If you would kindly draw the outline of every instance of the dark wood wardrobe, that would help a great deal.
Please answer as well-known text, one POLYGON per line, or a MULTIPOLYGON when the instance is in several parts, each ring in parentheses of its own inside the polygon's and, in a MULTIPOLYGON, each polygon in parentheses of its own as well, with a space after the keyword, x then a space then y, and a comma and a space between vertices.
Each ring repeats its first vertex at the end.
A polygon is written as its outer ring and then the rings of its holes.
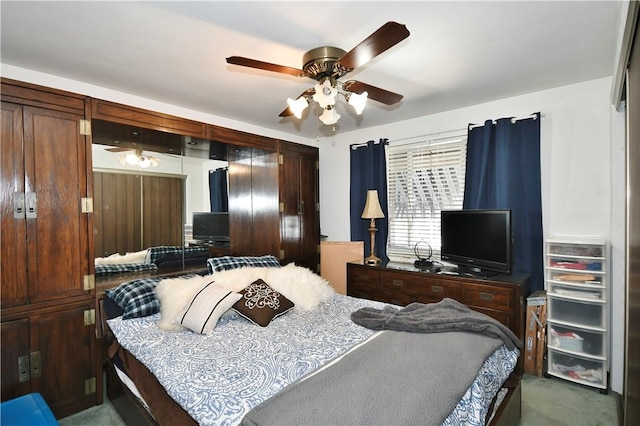
MULTIPOLYGON (((118 185, 102 174, 97 185, 92 168, 92 143, 111 144, 116 140, 122 146, 181 155, 189 141, 200 140, 219 147, 229 162, 230 253, 241 255, 275 255, 284 264, 292 261, 316 271, 319 267, 318 149, 262 136, 8 79, 2 78, 0 179, 1 269, 1 333, 2 401, 32 392, 40 392, 58 419, 102 402, 102 359, 96 334, 96 301, 94 258, 113 251, 95 238, 95 226, 102 227, 100 236, 117 230, 94 216, 95 206, 109 199, 109 188, 118 185), (95 242, 101 247, 96 253, 95 242)), ((150 179, 146 184, 154 194, 147 203, 167 202, 172 184, 150 179)), ((163 218, 150 219, 163 229, 178 229, 177 243, 182 243, 184 217, 176 212, 177 222, 169 225, 163 218)), ((152 235, 157 229, 139 235, 153 245, 152 235)), ((182 202, 175 197, 176 211, 182 212, 182 202)), ((133 219, 130 229, 137 229, 133 219)), ((151 203, 146 210, 153 211, 151 203)))

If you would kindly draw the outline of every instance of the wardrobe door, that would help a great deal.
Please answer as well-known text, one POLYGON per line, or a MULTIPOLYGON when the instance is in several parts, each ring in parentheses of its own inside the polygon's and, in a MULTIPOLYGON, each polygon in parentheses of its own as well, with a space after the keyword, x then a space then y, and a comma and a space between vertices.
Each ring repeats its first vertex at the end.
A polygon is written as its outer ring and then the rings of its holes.
POLYGON ((40 366, 40 371, 35 371, 32 365, 32 392, 40 392, 48 403, 56 416, 60 418, 94 405, 96 400, 96 358, 95 324, 85 316, 95 307, 95 301, 60 306, 55 309, 33 313, 30 318, 30 328, 31 352, 40 366))
POLYGON ((24 193, 24 161, 22 107, 18 105, 3 102, 1 106, 0 147, 0 231, 1 238, 0 255, 1 308, 27 304, 28 300, 26 273, 26 219, 24 193))
POLYGON ((22 395, 29 393, 31 388, 30 379, 29 356, 30 352, 29 345, 29 322, 28 318, 21 318, 11 321, 2 322, 0 329, 0 343, 1 355, 0 359, 2 372, 1 377, 1 390, 0 395, 3 401, 15 398, 22 395))
POLYGON ((84 276, 88 274, 89 267, 88 226, 88 215, 82 212, 82 197, 87 195, 86 154, 85 137, 80 134, 80 122, 84 117, 70 113, 23 106, 24 131, 26 220, 27 244, 27 275, 30 304, 79 295, 89 294, 84 289, 84 276))
POLYGON ((317 271, 319 267, 319 233, 318 190, 318 152, 316 148, 286 143, 281 143, 280 152, 280 216, 281 244, 283 263, 294 262, 298 265, 317 271))

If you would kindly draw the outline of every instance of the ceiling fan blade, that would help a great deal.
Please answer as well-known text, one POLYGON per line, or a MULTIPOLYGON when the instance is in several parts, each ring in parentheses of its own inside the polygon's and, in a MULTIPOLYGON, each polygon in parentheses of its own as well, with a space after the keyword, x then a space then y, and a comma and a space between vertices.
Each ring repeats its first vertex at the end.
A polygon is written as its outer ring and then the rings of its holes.
POLYGON ((286 74, 299 77, 303 75, 303 71, 299 69, 294 68, 275 64, 242 57, 236 56, 232 56, 227 58, 226 59, 227 63, 242 66, 264 70, 269 71, 286 74))
POLYGON ((367 90, 368 98, 369 98, 387 105, 392 105, 401 101, 404 95, 402 95, 379 88, 359 81, 349 80, 343 84, 343 89, 350 92, 360 94, 367 90))
POLYGON ((390 21, 377 30, 355 47, 340 58, 338 63, 343 67, 349 69, 355 69, 365 64, 375 57, 398 43, 408 37, 410 33, 405 25, 390 21))
MULTIPOLYGON (((315 92, 315 88, 309 88, 300 94, 298 97, 294 98, 296 100, 304 96, 304 97, 308 97, 312 96, 315 92)), ((287 117, 293 115, 293 113, 288 106, 279 114, 279 117, 287 117)))

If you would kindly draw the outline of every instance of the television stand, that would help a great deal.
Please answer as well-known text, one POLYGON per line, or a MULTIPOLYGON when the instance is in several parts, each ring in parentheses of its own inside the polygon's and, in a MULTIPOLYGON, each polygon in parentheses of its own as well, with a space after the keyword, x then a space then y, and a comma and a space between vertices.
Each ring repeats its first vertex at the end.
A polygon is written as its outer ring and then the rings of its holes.
POLYGON ((484 270, 480 268, 475 267, 463 266, 458 266, 451 269, 452 272, 460 276, 474 278, 487 279, 501 275, 500 273, 493 271, 484 270))

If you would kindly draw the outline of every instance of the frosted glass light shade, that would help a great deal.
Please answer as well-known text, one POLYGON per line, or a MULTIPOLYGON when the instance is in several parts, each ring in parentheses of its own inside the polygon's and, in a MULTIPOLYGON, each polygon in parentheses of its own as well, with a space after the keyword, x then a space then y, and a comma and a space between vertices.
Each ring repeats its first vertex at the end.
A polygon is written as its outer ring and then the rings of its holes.
POLYGON ((315 84, 315 92, 313 96, 313 100, 319 104, 323 108, 335 105, 336 101, 337 92, 337 88, 332 86, 330 80, 326 80, 321 84, 315 84))
POLYGON ((296 118, 300 119, 303 111, 308 107, 308 102, 305 97, 301 97, 296 100, 289 98, 287 99, 287 103, 290 109, 293 113, 296 118))
POLYGON ((326 125, 332 125, 336 123, 340 118, 341 116, 337 112, 335 108, 326 108, 323 113, 319 118, 322 123, 326 125))
POLYGON ((361 94, 352 93, 349 97, 348 103, 353 106, 357 114, 361 115, 365 107, 368 96, 368 92, 365 91, 361 94))

